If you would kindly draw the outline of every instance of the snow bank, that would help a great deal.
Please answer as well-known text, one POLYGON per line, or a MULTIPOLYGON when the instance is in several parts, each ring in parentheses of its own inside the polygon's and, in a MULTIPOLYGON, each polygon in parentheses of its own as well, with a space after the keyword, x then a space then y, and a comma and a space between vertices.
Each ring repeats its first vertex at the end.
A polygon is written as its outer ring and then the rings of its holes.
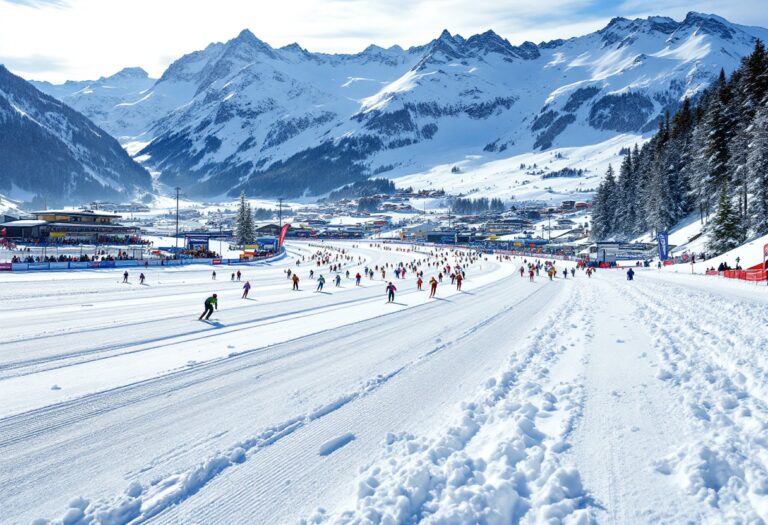
POLYGON ((577 470, 565 463, 563 453, 567 448, 563 441, 581 410, 583 393, 577 382, 549 384, 549 369, 576 339, 570 319, 579 314, 573 297, 566 297, 567 303, 547 320, 520 354, 511 359, 506 370, 497 377, 488 379, 475 398, 462 403, 460 415, 454 425, 438 436, 415 436, 407 433, 387 434, 383 456, 363 473, 358 483, 355 509, 331 511, 320 507, 301 523, 385 524, 404 523, 591 523, 593 519, 591 503, 577 470), (549 419, 555 412, 562 412, 561 422, 554 434, 546 434, 538 423, 542 418, 549 419))

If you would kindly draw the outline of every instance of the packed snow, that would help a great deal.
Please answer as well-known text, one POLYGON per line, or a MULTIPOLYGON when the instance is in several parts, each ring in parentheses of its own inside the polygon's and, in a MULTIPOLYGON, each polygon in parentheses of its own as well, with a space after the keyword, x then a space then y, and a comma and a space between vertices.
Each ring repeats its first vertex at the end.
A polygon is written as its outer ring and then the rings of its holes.
POLYGON ((768 519, 767 478, 763 436, 768 420, 765 386, 768 309, 765 288, 703 276, 640 268, 631 282, 621 270, 599 270, 589 278, 583 270, 563 276, 573 263, 556 261, 557 277, 520 275, 523 257, 484 256, 420 246, 364 242, 289 243, 287 255, 259 265, 222 267, 200 266, 148 270, 142 286, 135 268, 122 284, 122 270, 0 273, 0 298, 7 307, 0 370, 0 497, 3 523, 70 524, 203 523, 603 523, 759 522, 768 519), (460 292, 445 272, 434 299, 428 298, 428 279, 459 262, 467 275, 460 292), (415 272, 395 279, 393 264, 418 262, 424 273, 424 291, 417 290, 415 272), (209 322, 199 321, 202 301, 216 291, 220 306, 209 322), (391 280, 398 288, 394 303, 386 304, 385 285, 391 280), (384 265, 386 269, 355 283, 356 273, 384 265), (291 291, 288 269, 300 275, 299 291, 291 291), (342 264, 338 288, 328 264, 342 264), (247 300, 240 297, 245 279, 254 286, 247 300), (322 292, 315 292, 320 273, 328 280, 322 292))

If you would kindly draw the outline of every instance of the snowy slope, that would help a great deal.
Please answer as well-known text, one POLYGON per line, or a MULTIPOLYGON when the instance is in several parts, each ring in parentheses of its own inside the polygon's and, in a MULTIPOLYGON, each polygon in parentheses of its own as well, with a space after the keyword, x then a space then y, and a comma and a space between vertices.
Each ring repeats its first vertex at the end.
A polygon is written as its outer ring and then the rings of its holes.
MULTIPOLYGON (((296 242, 288 246, 290 257, 257 267, 239 267, 254 286, 250 300, 239 299, 242 283, 211 279, 209 266, 150 270, 147 286, 118 283, 120 270, 0 275, 0 299, 12 302, 0 368, 0 490, 4 522, 108 524, 151 523, 703 523, 758 522, 768 519, 762 437, 767 420, 764 347, 768 342, 765 293, 718 280, 641 269, 631 284, 620 271, 600 270, 592 277, 523 280, 515 274, 523 260, 483 260, 468 265, 465 293, 442 283, 435 301, 415 289, 412 275, 399 281, 396 304, 384 304, 384 281, 379 276, 358 286, 343 276, 341 287, 314 294, 309 266, 327 275, 327 267, 294 263, 319 248, 296 242), (221 295, 220 308, 209 325, 196 321, 201 299, 215 290, 221 295), (302 292, 291 292, 284 271, 288 267, 300 273, 302 292)), ((410 252, 360 243, 336 243, 353 257, 350 267, 422 260, 427 278, 436 271, 429 247, 410 252)), ((439 256, 453 263, 453 253, 439 256)))
POLYGON ((735 25, 717 16, 691 13, 681 22, 659 17, 631 20, 617 18, 600 31, 582 37, 516 46, 491 31, 466 38, 445 31, 429 44, 408 49, 371 47, 355 55, 314 54, 294 44, 276 50, 247 31, 225 43, 216 43, 176 60, 153 86, 115 106, 94 109, 87 94, 68 99, 75 107, 108 117, 110 130, 137 151, 137 158, 160 173, 163 182, 188 186, 190 194, 215 195, 245 189, 249 194, 297 196, 322 193, 347 182, 378 173, 394 176, 430 170, 450 157, 480 155, 489 160, 544 148, 592 145, 622 134, 653 131, 657 117, 666 110, 673 110, 685 96, 696 96, 723 68, 729 73, 752 48, 756 37, 768 38, 768 30, 735 25))
POLYGON ((134 123, 123 120, 124 113, 120 109, 121 105, 128 101, 140 100, 147 90, 151 88, 157 79, 150 79, 148 75, 142 68, 126 68, 110 76, 101 78, 95 81, 69 81, 59 85, 55 85, 47 82, 30 82, 42 91, 58 99, 92 119, 113 136, 122 141, 124 137, 138 134, 141 130, 142 122, 134 123))
POLYGON ((29 83, 0 66, 0 190, 3 194, 45 197, 49 203, 68 203, 96 198, 127 198, 139 191, 150 189, 150 174, 129 157, 116 140, 85 117, 61 102, 39 91, 29 83))

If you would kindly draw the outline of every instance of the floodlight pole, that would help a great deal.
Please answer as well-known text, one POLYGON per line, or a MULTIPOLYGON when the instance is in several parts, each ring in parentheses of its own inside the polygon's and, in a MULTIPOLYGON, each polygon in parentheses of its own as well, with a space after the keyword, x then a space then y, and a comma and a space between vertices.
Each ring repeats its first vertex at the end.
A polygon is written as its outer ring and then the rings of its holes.
POLYGON ((176 229, 175 237, 176 241, 175 246, 178 252, 178 247, 179 225, 179 195, 181 188, 179 187, 175 187, 176 195, 176 218, 175 231, 176 229))

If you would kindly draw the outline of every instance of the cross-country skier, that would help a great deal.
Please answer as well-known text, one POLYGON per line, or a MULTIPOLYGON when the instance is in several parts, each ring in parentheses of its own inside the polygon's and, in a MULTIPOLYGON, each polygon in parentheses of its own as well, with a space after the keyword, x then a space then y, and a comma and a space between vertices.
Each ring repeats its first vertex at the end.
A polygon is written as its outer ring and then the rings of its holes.
POLYGON ((141 284, 143 285, 145 280, 145 276, 144 273, 140 273, 139 279, 140 283, 141 284))
POLYGON ((417 290, 421 291, 422 289, 423 281, 421 277, 419 276, 417 279, 417 290))
POLYGON ((361 285, 360 284, 361 278, 361 274, 358 272, 355 277, 356 285, 357 286, 361 285))
POLYGON ((293 286, 292 290, 297 291, 299 290, 299 288, 298 284, 300 280, 297 274, 294 273, 291 279, 292 279, 293 286))
POLYGON ((432 277, 430 280, 430 293, 429 298, 435 297, 438 281, 434 278, 436 277, 432 277))
POLYGON ((209 297, 205 300, 204 305, 205 310, 204 311, 199 318, 199 320, 204 320, 202 319, 208 320, 213 312, 215 307, 216 311, 218 309, 217 304, 217 294, 214 293, 213 295, 209 297))
POLYGON ((340 288, 341 278, 340 274, 337 274, 335 278, 335 286, 340 288))
POLYGON ((325 278, 321 275, 320 275, 317 281, 318 285, 316 290, 317 292, 321 292, 323 288, 325 282, 325 278))
POLYGON ((247 298, 249 291, 251 288, 249 281, 246 281, 243 287, 243 293, 242 298, 245 299, 247 298))
POLYGON ((388 301, 386 302, 394 302, 396 289, 395 285, 391 282, 389 282, 386 288, 387 293, 388 297, 388 301))
POLYGON ((457 291, 461 291, 462 282, 464 278, 462 274, 462 273, 457 272, 456 277, 455 276, 457 291))
POLYGON ((127 270, 126 270, 123 275, 123 283, 128 283, 128 278, 129 274, 127 270))
POLYGON ((628 268, 630 269, 627 272, 627 280, 632 281, 635 273, 633 269, 632 268, 628 268))
POLYGON ((212 280, 216 280, 216 273, 214 269, 212 272, 212 280))

